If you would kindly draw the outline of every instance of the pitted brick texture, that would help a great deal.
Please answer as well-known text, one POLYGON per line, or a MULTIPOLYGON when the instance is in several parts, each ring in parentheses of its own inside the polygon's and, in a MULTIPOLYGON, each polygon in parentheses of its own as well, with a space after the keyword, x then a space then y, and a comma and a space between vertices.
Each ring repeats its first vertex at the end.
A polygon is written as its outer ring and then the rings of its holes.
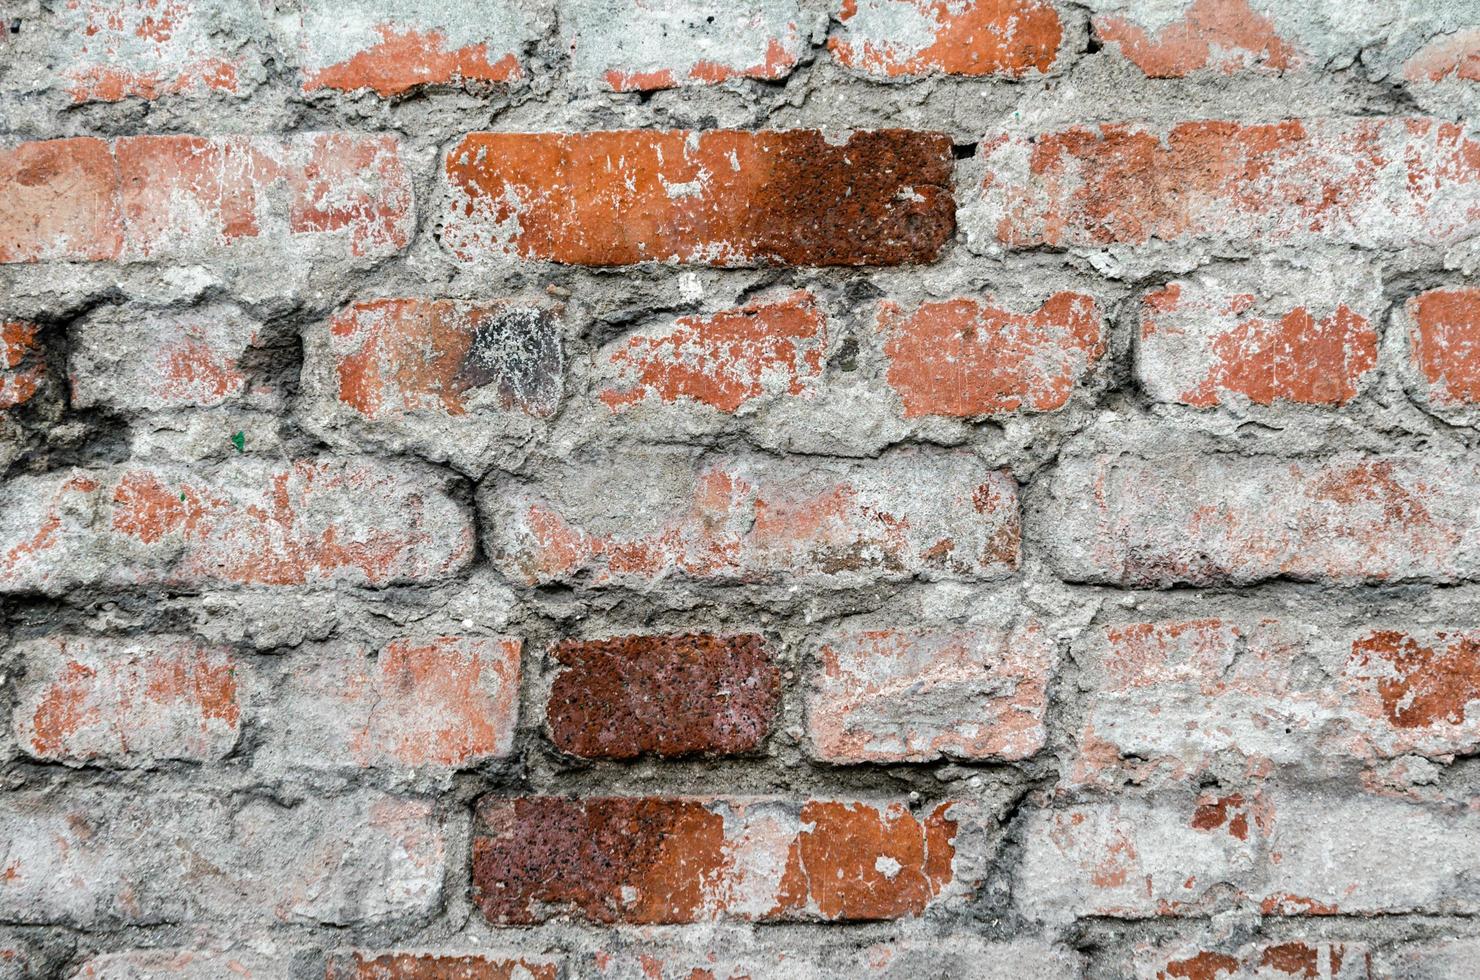
POLYGON ((757 749, 773 725, 780 694, 780 676, 762 636, 745 634, 727 637, 698 635, 616 637, 604 640, 563 640, 552 653, 562 668, 552 684, 547 716, 553 743, 564 752, 591 758, 631 759, 646 752, 670 758, 697 753, 738 754, 757 749))
POLYGON ((1472 980, 1480 966, 1480 0, 11 0, 0 15, 0 980, 836 980, 1472 980))
POLYGON ((448 154, 445 175, 450 202, 443 239, 460 259, 507 256, 593 266, 664 262, 721 266, 786 265, 893 265, 934 260, 954 230, 950 143, 943 134, 884 130, 857 133, 840 146, 811 131, 615 132, 571 134, 472 133, 448 154))
POLYGON ((1344 245, 1388 249, 1453 243, 1474 234, 1480 215, 1480 144, 1459 125, 1421 118, 1289 121, 1251 125, 1228 120, 1178 122, 1162 130, 1130 123, 1074 128, 1028 138, 992 134, 986 142, 987 168, 980 207, 965 224, 973 241, 1011 248, 1143 245, 1153 240, 1236 249, 1282 246, 1344 245))
POLYGON ((875 920, 919 915, 951 888, 955 877, 955 822, 948 804, 918 818, 902 805, 836 801, 705 800, 670 798, 616 798, 579 801, 555 798, 487 799, 479 805, 479 821, 484 829, 474 838, 474 900, 493 924, 534 923, 565 909, 596 922, 679 923, 734 918, 761 920, 875 920))

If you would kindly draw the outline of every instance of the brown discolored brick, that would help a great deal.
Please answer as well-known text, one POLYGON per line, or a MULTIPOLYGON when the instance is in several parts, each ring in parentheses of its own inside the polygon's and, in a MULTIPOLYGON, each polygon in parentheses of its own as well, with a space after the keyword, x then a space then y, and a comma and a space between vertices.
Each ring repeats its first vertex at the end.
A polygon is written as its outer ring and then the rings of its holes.
POLYGON ((729 918, 752 920, 876 920, 918 915, 950 888, 956 876, 956 822, 948 802, 917 818, 903 805, 825 801, 729 800, 666 797, 590 798, 529 797, 513 799, 486 798, 478 808, 480 828, 473 841, 473 900, 493 925, 529 925, 567 911, 594 922, 646 924, 683 923, 729 918))
POLYGON ((839 145, 815 130, 763 131, 614 131, 579 133, 473 133, 448 153, 445 172, 451 201, 442 239, 460 259, 500 255, 595 266, 674 262, 730 267, 777 265, 894 265, 934 261, 955 229, 951 142, 946 134, 895 130, 860 131, 839 145))
POLYGON ((763 638, 754 634, 732 636, 688 635, 626 636, 607 639, 562 642, 553 649, 556 660, 565 667, 553 681, 547 714, 552 740, 564 753, 595 758, 629 759, 645 754, 673 757, 701 753, 730 754, 755 750, 770 731, 780 697, 780 675, 763 638))

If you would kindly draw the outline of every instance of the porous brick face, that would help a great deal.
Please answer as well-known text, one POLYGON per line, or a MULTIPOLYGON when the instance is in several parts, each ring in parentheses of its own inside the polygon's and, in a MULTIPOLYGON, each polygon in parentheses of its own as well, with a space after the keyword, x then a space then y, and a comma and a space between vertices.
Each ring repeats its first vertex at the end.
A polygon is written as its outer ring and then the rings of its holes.
POLYGON ((14 0, 0 20, 0 980, 759 980, 1466 980, 1480 973, 1480 132, 1480 6, 1459 0, 14 0))

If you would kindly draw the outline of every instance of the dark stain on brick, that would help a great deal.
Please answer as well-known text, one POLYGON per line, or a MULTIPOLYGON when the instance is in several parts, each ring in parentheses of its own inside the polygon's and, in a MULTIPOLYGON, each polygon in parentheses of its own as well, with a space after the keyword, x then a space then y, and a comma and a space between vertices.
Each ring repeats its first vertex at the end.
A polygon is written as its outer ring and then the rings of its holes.
POLYGON ((551 797, 508 799, 484 798, 479 807, 480 829, 473 840, 472 899, 491 924, 532 925, 569 911, 596 922, 680 923, 708 917, 704 884, 718 877, 723 867, 724 819, 695 801, 657 798, 595 798, 580 800, 551 797))
POLYGON ((547 711, 552 741, 562 752, 590 758, 629 759, 645 754, 672 757, 703 753, 730 754, 756 749, 771 729, 780 695, 780 676, 762 637, 752 634, 733 636, 689 635, 628 636, 586 641, 568 640, 556 646, 552 655, 566 668, 554 679, 547 711))
POLYGON ((474 318, 472 339, 454 378, 454 387, 460 392, 496 384, 501 407, 508 409, 518 407, 537 417, 554 415, 562 395, 563 352, 556 316, 548 309, 523 306, 507 306, 486 311, 474 318))
POLYGON ((771 179, 752 201, 751 226, 756 252, 786 265, 892 265, 933 262, 955 231, 955 205, 951 184, 953 160, 951 139, 944 134, 899 130, 857 132, 843 145, 831 145, 817 132, 794 132, 780 145, 771 179))

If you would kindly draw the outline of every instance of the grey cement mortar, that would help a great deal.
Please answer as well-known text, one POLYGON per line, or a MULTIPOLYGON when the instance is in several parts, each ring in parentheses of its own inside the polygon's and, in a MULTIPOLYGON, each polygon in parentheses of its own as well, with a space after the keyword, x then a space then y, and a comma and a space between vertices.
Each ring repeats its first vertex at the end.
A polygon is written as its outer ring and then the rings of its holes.
MULTIPOLYGON (((87 322, 127 313, 128 304, 171 312, 230 302, 283 340, 277 373, 293 412, 237 408, 153 413, 107 405, 64 412, 61 379, 0 431, 0 460, 8 476, 131 459, 215 465, 232 457, 228 433, 245 431, 247 454, 271 461, 330 451, 297 417, 299 338, 349 300, 401 295, 472 300, 554 292, 565 305, 567 400, 540 432, 447 474, 461 500, 478 507, 476 487, 534 478, 573 457, 638 455, 651 443, 682 442, 721 455, 790 453, 872 458, 914 444, 964 447, 1021 482, 1026 532, 1022 576, 1008 584, 909 581, 840 589, 714 586, 674 580, 646 590, 527 587, 497 574, 480 551, 475 569, 442 585, 320 592, 75 590, 59 597, 0 598, 0 784, 6 794, 68 792, 205 793, 230 810, 261 800, 292 807, 378 790, 425 795, 448 817, 449 877, 429 913, 365 925, 160 922, 147 927, 76 930, 0 922, 0 937, 33 949, 45 977, 66 977, 91 954, 140 947, 232 947, 288 964, 288 976, 314 977, 325 950, 348 946, 572 953, 642 944, 711 945, 728 951, 815 950, 825 976, 872 942, 916 938, 946 952, 900 973, 914 978, 974 976, 983 963, 962 953, 981 939, 1060 942, 1078 951, 1091 978, 1125 977, 1127 952, 1139 943, 1296 938, 1364 941, 1399 970, 1404 942, 1480 935, 1473 918, 1405 915, 1287 920, 1243 914, 1143 922, 1094 919, 1045 927, 1025 920, 1010 894, 1026 813, 1051 799, 1084 709, 1088 683, 1077 640, 1091 626, 1134 619, 1279 616, 1331 624, 1470 625, 1480 621, 1480 585, 1336 588, 1277 580, 1241 589, 1139 591, 1062 583, 1045 561, 1047 477, 1064 451, 1087 453, 1151 428, 1168 447, 1239 455, 1316 456, 1345 451, 1475 454, 1474 418, 1432 414, 1411 395, 1398 320, 1404 298, 1428 286, 1474 282, 1480 239, 1439 249, 1361 253, 1383 284, 1379 370, 1353 402, 1338 410, 1236 404, 1206 412, 1153 403, 1131 379, 1130 356, 1140 297, 1182 273, 1239 275, 1249 257, 1165 249, 1149 257, 1094 250, 972 254, 959 234, 940 262, 927 268, 738 270, 656 267, 595 271, 533 263, 458 263, 438 244, 440 158, 467 131, 822 127, 832 134, 887 125, 945 130, 966 154, 989 131, 1027 132, 1109 120, 1240 119, 1423 113, 1473 124, 1480 97, 1457 86, 1403 86, 1393 69, 1432 32, 1480 21, 1475 0, 1407 5, 1402 29, 1372 12, 1383 4, 1325 2, 1273 15, 1311 23, 1325 66, 1280 77, 1207 75, 1150 83, 1124 61, 1090 49, 1087 17, 1115 0, 1064 5, 1065 51, 1049 76, 1016 82, 935 78, 881 84, 849 73, 826 57, 827 4, 803 0, 812 48, 784 83, 742 82, 640 95, 603 94, 574 79, 557 10, 545 0, 519 5, 529 26, 529 82, 477 92, 430 90, 399 99, 296 92, 297 55, 285 38, 300 13, 290 2, 269 2, 271 31, 242 39, 267 52, 263 76, 241 97, 179 96, 76 107, 32 71, 68 50, 45 26, 55 3, 0 1, 3 23, 20 22, 0 50, 0 132, 7 141, 81 135, 283 133, 338 129, 397 134, 415 176, 419 234, 406 254, 379 262, 282 264, 272 253, 183 266, 93 264, 0 267, 0 311, 41 323, 47 350, 65 355, 87 322), (609 929, 555 923, 531 929, 490 929, 468 902, 467 817, 472 799, 485 793, 697 793, 975 800, 987 815, 997 864, 974 903, 897 924, 609 929), (409 630, 522 635, 526 653, 517 750, 512 760, 457 774, 309 771, 259 761, 259 734, 249 728, 223 764, 162 763, 147 771, 37 764, 19 755, 7 721, 21 664, 9 644, 65 631, 136 636, 175 632, 242 646, 266 673, 323 642, 382 643, 409 630), (1050 690, 1049 746, 1023 765, 961 763, 832 767, 807 760, 802 713, 811 637, 839 624, 991 622, 1003 606, 1040 615, 1057 641, 1061 666, 1050 690), (772 643, 789 678, 776 733, 752 759, 578 763, 558 756, 541 733, 550 644, 566 636, 666 630, 761 631, 772 643), (866 338, 872 298, 914 302, 982 291, 1023 303, 1061 289, 1092 292, 1107 312, 1109 352, 1062 411, 967 422, 906 421, 849 382, 882 370, 866 338), (576 394, 588 388, 593 353, 628 332, 781 288, 812 288, 830 317, 829 396, 800 414, 768 409, 681 428, 636 416, 600 426, 576 394)), ((1452 798, 1480 794, 1480 768, 1464 757, 1432 771, 1434 791, 1452 798)), ((366 449, 392 462, 446 462, 434 439, 366 449)), ((1297 275, 1304 261, 1349 262, 1347 249, 1270 255, 1297 275)), ((957 163, 957 202, 969 208, 981 173, 970 157, 957 163)), ((1318 785, 1330 774, 1295 774, 1297 785, 1318 785)), ((1030 954, 1021 976, 1049 975, 1030 954)))

